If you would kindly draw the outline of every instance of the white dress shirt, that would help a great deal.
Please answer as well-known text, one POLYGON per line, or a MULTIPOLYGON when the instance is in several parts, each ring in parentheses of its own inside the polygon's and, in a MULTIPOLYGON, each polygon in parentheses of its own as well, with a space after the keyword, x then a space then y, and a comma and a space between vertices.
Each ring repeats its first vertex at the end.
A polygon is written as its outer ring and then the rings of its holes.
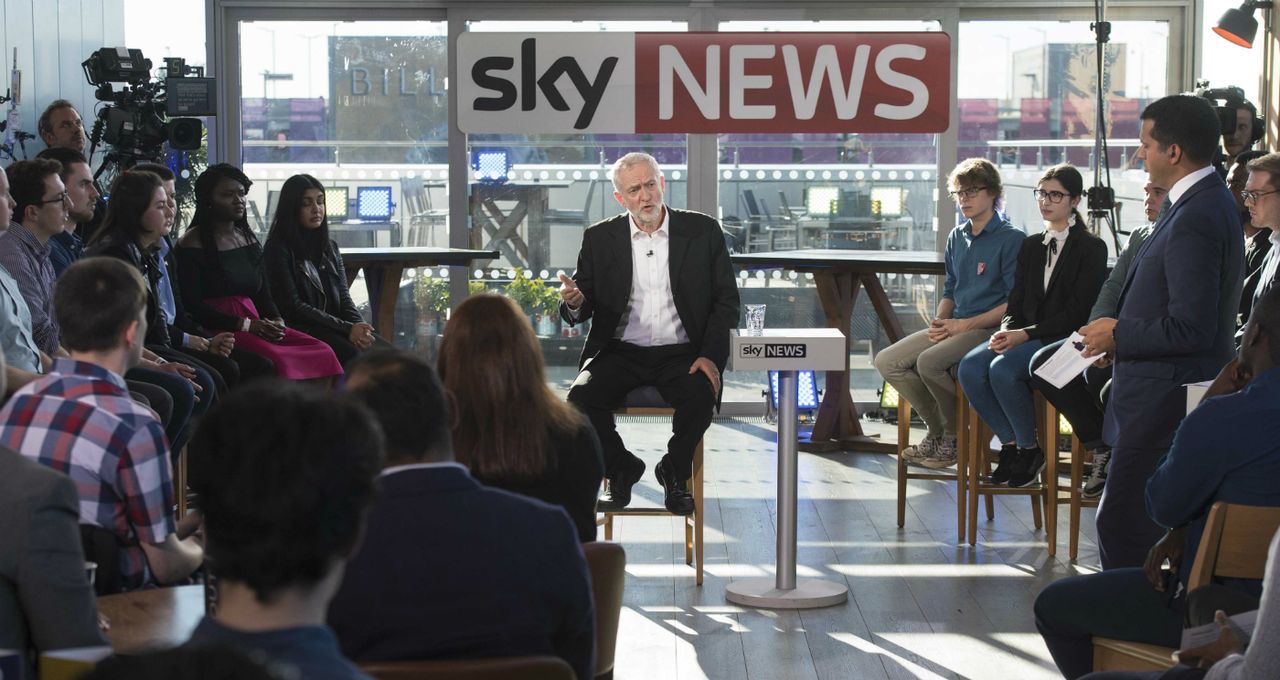
POLYGON ((1049 228, 1044 233, 1043 244, 1046 248, 1046 265, 1043 276, 1044 288, 1047 291, 1054 269, 1061 257, 1069 229, 1065 228, 1059 232, 1049 228), (1056 246, 1050 246, 1051 242, 1056 242, 1056 246))
POLYGON ((1169 190, 1167 197, 1171 206, 1176 204, 1180 199, 1192 186, 1211 173, 1216 171, 1213 166, 1207 166, 1189 174, 1178 181, 1169 190))
POLYGON ((686 343, 690 341, 681 323, 675 304, 671 287, 669 258, 670 250, 669 210, 664 205, 662 222, 658 230, 649 235, 637 227, 633 218, 629 218, 632 259, 632 282, 627 313, 613 336, 634 345, 650 347, 686 343))

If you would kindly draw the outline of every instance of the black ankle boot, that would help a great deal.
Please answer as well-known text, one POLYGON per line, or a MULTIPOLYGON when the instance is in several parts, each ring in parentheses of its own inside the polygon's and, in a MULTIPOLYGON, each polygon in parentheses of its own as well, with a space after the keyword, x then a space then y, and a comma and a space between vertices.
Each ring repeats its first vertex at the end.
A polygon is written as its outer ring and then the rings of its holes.
POLYGON ((989 476, 987 481, 992 484, 1004 484, 1009 481, 1013 471, 1013 467, 1016 457, 1017 449, 1016 444, 1005 444, 1000 448, 998 463, 995 469, 989 476))
POLYGON ((1044 451, 1037 446, 1029 449, 1019 448, 1013 471, 1007 485, 1012 488, 1023 488, 1034 484, 1039 474, 1045 468, 1046 462, 1044 451))

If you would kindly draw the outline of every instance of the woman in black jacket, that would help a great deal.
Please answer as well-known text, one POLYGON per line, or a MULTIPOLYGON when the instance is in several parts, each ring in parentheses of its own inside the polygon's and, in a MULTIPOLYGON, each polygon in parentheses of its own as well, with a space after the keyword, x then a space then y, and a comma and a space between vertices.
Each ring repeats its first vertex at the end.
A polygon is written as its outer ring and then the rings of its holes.
POLYGON ((282 317, 290 326, 321 340, 330 346, 343 366, 362 351, 376 344, 389 347, 389 343, 374 334, 372 326, 363 319, 350 297, 344 267, 338 246, 329 237, 323 185, 311 175, 299 174, 289 178, 282 187, 277 208, 265 246, 265 266, 272 297, 282 317))
POLYGON ((989 481, 1021 488, 1032 484, 1045 464, 1046 455, 1037 444, 1030 366, 1034 354, 1047 344, 1060 340, 1084 324, 1106 276, 1107 251, 1104 241, 1088 233, 1077 208, 1083 192, 1082 176, 1074 167, 1064 164, 1047 169, 1033 190, 1045 225, 1045 232, 1026 236, 1020 249, 1014 283, 1000 328, 987 343, 969 352, 959 364, 959 379, 971 404, 1002 443, 998 466, 989 481))

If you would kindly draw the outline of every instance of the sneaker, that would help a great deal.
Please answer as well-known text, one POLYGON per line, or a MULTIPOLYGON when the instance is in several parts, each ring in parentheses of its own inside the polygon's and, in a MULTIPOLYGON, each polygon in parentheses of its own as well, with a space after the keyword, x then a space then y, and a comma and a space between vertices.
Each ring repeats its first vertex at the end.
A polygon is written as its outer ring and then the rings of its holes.
POLYGON ((1016 444, 1007 444, 1002 446, 999 452, 999 460, 995 469, 987 478, 987 483, 999 485, 1007 483, 1012 475, 1014 462, 1016 459, 1017 448, 1016 444))
POLYGON ((937 445, 940 440, 939 437, 926 437, 919 445, 912 445, 905 448, 902 453, 903 457, 909 464, 920 465, 923 460, 931 456, 935 453, 937 445))
POLYGON ((934 454, 922 460, 919 465, 932 469, 942 469, 955 466, 957 461, 957 442, 955 437, 944 437, 938 439, 934 454))
POLYGON ((1096 499, 1100 497, 1105 485, 1111 454, 1110 449, 1098 449, 1094 451, 1092 467, 1089 475, 1083 484, 1081 492, 1081 496, 1086 499, 1096 499))
POLYGON ((1008 482, 1009 488, 1024 488, 1032 485, 1036 482, 1039 475, 1046 467, 1046 457, 1040 446, 1029 449, 1018 448, 1011 475, 1008 482))

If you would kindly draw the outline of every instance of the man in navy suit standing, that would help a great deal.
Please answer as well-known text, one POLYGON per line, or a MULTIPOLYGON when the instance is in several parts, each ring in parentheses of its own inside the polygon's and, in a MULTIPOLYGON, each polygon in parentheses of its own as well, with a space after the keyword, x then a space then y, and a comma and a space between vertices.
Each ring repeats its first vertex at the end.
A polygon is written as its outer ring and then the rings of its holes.
POLYGON ((1103 569, 1141 566, 1149 550, 1164 532, 1147 516, 1142 490, 1168 449, 1186 410, 1184 384, 1212 379, 1232 357, 1234 318, 1242 285, 1243 239, 1235 200, 1210 163, 1221 135, 1217 117, 1206 99, 1176 94, 1156 101, 1143 110, 1138 157, 1144 160, 1152 183, 1169 188, 1165 206, 1138 254, 1120 295, 1117 318, 1100 318, 1083 327, 1084 354, 1114 361, 1114 376, 1105 414, 1103 437, 1113 450, 1105 489, 1097 514, 1097 529, 1103 569))

